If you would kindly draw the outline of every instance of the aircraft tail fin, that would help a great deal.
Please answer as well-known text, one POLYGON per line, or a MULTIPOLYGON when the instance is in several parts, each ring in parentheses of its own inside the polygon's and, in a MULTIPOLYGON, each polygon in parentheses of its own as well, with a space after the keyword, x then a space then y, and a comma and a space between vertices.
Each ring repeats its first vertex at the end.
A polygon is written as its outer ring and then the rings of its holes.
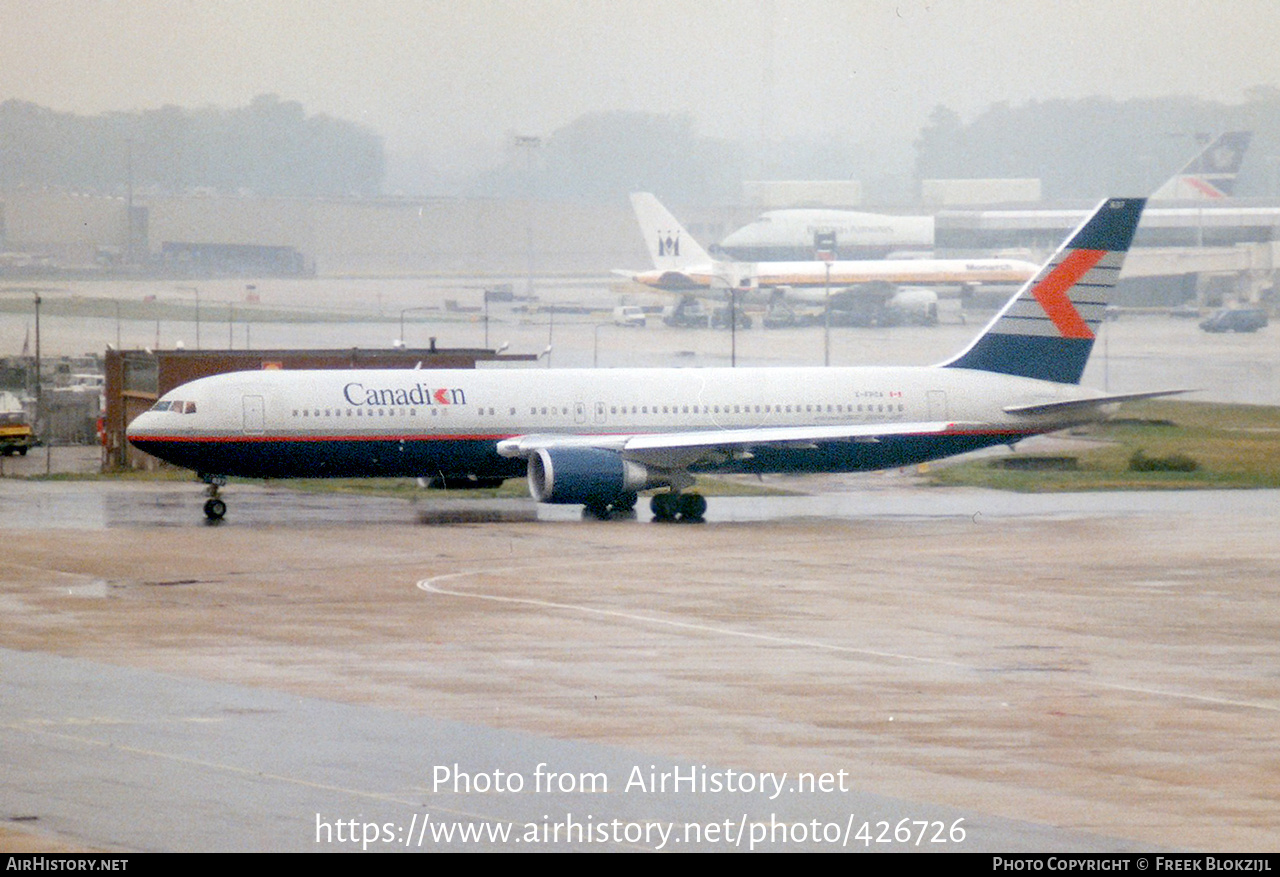
POLYGON ((1223 133, 1211 143, 1199 154, 1151 195, 1152 200, 1216 200, 1232 197, 1234 190, 1235 182, 1252 135, 1249 130, 1223 133))
POLYGON ((1001 310, 972 344, 942 366, 980 370, 1065 383, 1078 383, 1092 348, 1097 328, 1102 320, 1147 199, 1121 199, 1105 200, 1001 310))
POLYGON ((678 270, 695 265, 704 265, 713 261, 708 253, 694 240, 669 211, 651 193, 633 193, 630 197, 641 230, 649 250, 655 268, 663 271, 678 270))

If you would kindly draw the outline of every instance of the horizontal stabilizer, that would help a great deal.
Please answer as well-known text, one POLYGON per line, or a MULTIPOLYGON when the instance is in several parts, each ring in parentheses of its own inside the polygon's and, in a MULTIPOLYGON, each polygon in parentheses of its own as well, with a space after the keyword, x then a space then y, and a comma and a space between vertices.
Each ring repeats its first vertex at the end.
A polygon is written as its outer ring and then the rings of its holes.
POLYGON ((1170 390, 1106 395, 1093 398, 1059 401, 1018 406, 1007 406, 1002 409, 1007 413, 1017 415, 1034 415, 1069 412, 1074 410, 1087 411, 1110 405, 1146 399, 1197 392, 1193 389, 1170 390))

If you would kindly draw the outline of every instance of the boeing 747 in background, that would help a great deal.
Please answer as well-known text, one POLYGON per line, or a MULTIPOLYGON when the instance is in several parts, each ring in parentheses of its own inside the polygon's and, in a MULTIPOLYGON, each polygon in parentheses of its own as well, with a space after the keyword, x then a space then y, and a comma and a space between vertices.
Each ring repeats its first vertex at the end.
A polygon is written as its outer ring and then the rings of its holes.
POLYGON ((702 519, 707 502, 691 488, 700 472, 761 473, 851 472, 913 465, 1105 418, 1119 402, 1163 393, 1108 395, 1078 385, 1144 205, 1142 198, 1105 200, 961 353, 938 366, 924 367, 549 370, 334 370, 236 372, 199 379, 172 390, 130 424, 128 438, 138 449, 196 472, 210 485, 205 514, 218 519, 227 509, 217 490, 228 475, 261 478, 390 476, 498 479, 527 476, 530 494, 541 503, 581 504, 598 517, 634 507, 639 491, 658 489, 650 504, 656 519, 702 519))
MULTIPOLYGON (((787 260, 813 260, 815 232, 829 230, 836 234, 837 255, 868 252, 888 252, 892 249, 932 249, 934 245, 934 217, 884 215, 836 209, 788 208, 765 212, 752 222, 726 236, 715 249, 727 259, 742 261, 787 260)), ((1221 202, 1233 196, 1236 180, 1251 138, 1249 130, 1222 133, 1150 196, 1152 202, 1179 200, 1221 202)), ((1084 218, 1084 211, 1068 211, 1074 214, 1062 227, 1069 228, 1084 218)), ((1028 205, 1027 210, 1055 209, 1028 205)))
POLYGON ((643 272, 620 272, 639 283, 665 291, 720 298, 728 287, 768 296, 770 290, 784 290, 787 301, 810 304, 823 304, 827 286, 835 291, 868 284, 931 286, 982 284, 1019 285, 1035 274, 1037 265, 1016 259, 919 259, 832 261, 829 268, 822 260, 746 263, 718 262, 692 238, 670 212, 650 193, 633 193, 631 199, 655 269, 643 272))

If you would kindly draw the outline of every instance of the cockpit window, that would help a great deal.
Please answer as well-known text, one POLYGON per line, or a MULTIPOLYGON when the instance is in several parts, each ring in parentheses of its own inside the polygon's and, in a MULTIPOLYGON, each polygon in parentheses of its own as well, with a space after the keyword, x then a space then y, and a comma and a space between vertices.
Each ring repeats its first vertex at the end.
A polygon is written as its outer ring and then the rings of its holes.
POLYGON ((155 403, 150 410, 157 412, 169 411, 174 413, 191 414, 196 413, 196 403, 192 401, 168 400, 162 400, 155 403))

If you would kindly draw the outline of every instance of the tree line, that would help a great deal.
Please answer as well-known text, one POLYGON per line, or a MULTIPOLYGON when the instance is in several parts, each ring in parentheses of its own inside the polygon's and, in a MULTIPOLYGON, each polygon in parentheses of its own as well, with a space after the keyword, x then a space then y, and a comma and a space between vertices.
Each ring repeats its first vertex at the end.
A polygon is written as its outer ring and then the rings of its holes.
MULTIPOLYGON (((947 106, 936 107, 899 168, 880 161, 851 133, 790 138, 784 142, 759 144, 702 136, 688 115, 616 111, 587 113, 524 148, 512 145, 505 162, 450 185, 451 195, 617 202, 633 191, 649 191, 675 203, 736 203, 744 179, 860 179, 869 203, 910 200, 921 179, 1039 177, 1045 199, 1086 199, 1151 191, 1195 154, 1207 138, 1227 130, 1251 130, 1255 134, 1239 178, 1237 196, 1280 196, 1280 88, 1256 87, 1237 105, 1178 96, 1120 101, 1099 97, 995 104, 967 122, 947 106)), ((363 126, 322 115, 307 115, 301 104, 265 94, 235 109, 166 107, 142 112, 76 116, 13 99, 0 104, 0 190, 24 187, 119 195, 128 190, 182 193, 205 190, 223 194, 376 197, 382 195, 387 163, 382 137, 363 126)), ((423 196, 443 193, 424 191, 405 194, 423 196)))
POLYGON ((19 100, 0 102, 0 189, 34 188, 123 196, 131 186, 135 192, 187 193, 204 191, 266 195, 374 196, 380 194, 386 169, 382 137, 361 126, 322 115, 307 115, 300 103, 263 94, 244 107, 187 109, 171 106, 138 112, 113 112, 90 116, 62 113, 19 100))
POLYGON ((1033 101, 1018 107, 997 103, 967 123, 955 112, 941 105, 934 110, 915 144, 916 158, 915 179, 1039 177, 1045 199, 1081 199, 1149 193, 1186 164, 1211 138, 1226 131, 1249 130, 1254 134, 1238 179, 1236 196, 1278 196, 1280 185, 1280 88, 1258 87, 1248 90, 1242 103, 1228 104, 1185 97, 1118 100, 1096 97, 1074 100, 1033 101))
POLYGON ((616 111, 587 114, 556 131, 531 154, 513 150, 507 165, 478 175, 471 183, 470 194, 598 201, 617 201, 633 191, 649 191, 675 203, 737 203, 745 179, 860 179, 868 203, 898 203, 918 198, 920 180, 958 178, 1038 178, 1045 200, 1089 200, 1116 194, 1148 194, 1182 167, 1216 135, 1233 130, 1252 130, 1253 138, 1238 180, 1237 197, 1280 196, 1280 88, 1250 88, 1241 104, 1229 104, 1186 97, 1119 100, 1095 97, 993 105, 968 122, 944 105, 935 108, 914 143, 914 157, 893 168, 878 160, 852 133, 794 138, 766 145, 699 136, 688 116, 616 111))

